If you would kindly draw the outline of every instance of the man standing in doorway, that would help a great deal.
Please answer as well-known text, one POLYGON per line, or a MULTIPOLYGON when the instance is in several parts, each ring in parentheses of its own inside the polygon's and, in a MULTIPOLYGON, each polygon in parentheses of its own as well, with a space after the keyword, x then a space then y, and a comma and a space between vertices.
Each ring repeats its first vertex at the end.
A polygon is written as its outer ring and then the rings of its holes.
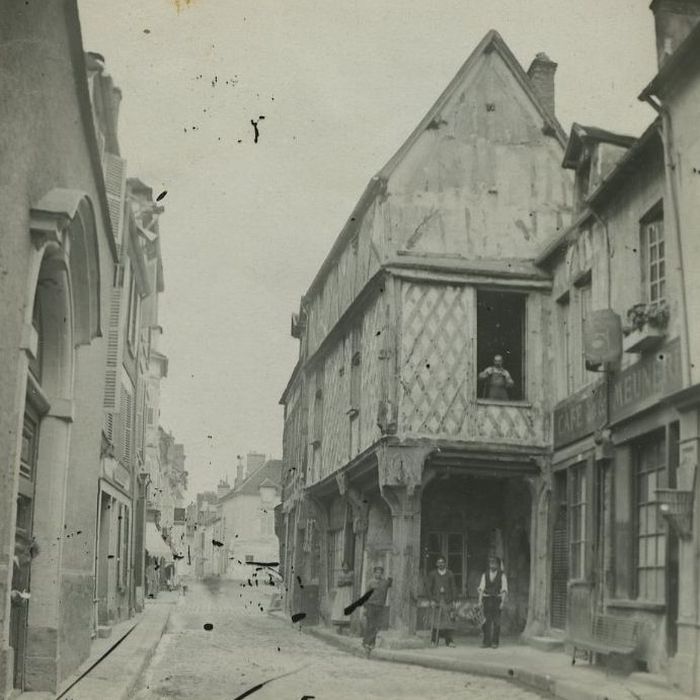
POLYGON ((500 565, 500 559, 493 555, 488 558, 488 569, 482 576, 478 590, 479 600, 479 605, 483 608, 485 620, 483 627, 483 640, 482 647, 486 648, 490 647, 498 648, 499 644, 501 614, 507 595, 508 589, 506 576, 500 565))
POLYGON ((365 603, 364 608, 366 616, 366 626, 363 641, 363 646, 368 656, 376 644, 376 637, 379 630, 386 601, 388 590, 392 583, 392 578, 384 579, 384 570, 382 566, 375 566, 373 569, 374 578, 368 582, 368 594, 371 590, 371 595, 365 603))
POLYGON ((454 576, 447 568, 445 556, 439 556, 436 563, 436 569, 428 576, 428 593, 433 611, 434 622, 432 626, 431 637, 433 645, 438 646, 440 636, 444 637, 447 647, 454 647, 453 634, 454 628, 453 624, 454 610, 457 594, 454 576))
POLYGON ((484 398, 498 400, 510 400, 509 391, 514 386, 514 382, 509 372, 503 366, 503 356, 499 354, 494 356, 493 365, 487 368, 478 375, 479 380, 484 383, 484 390, 483 394, 484 398))

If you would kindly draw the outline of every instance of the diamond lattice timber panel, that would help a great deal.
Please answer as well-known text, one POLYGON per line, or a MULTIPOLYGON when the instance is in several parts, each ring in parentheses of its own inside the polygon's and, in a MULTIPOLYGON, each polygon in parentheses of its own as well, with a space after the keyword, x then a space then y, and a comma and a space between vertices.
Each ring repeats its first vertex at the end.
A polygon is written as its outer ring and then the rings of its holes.
POLYGON ((492 404, 484 405, 476 405, 476 434, 479 440, 488 442, 529 445, 542 443, 543 428, 541 414, 530 407, 518 406, 508 406, 492 404))
POLYGON ((402 315, 400 380, 401 384, 400 415, 401 432, 466 438, 469 433, 470 414, 468 400, 474 373, 472 362, 470 330, 471 289, 461 286, 404 283, 402 287, 402 315))

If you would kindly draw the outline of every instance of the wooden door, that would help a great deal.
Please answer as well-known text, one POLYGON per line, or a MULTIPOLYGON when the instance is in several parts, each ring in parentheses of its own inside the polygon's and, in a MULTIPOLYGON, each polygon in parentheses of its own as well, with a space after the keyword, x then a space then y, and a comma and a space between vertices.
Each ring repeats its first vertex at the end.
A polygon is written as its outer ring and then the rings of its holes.
POLYGON ((567 590, 569 575, 568 513, 567 502, 566 471, 555 474, 555 479, 553 499, 554 517, 552 540, 551 600, 550 605, 550 623, 553 628, 562 630, 566 628, 567 612, 567 590))
POLYGON ((38 416, 28 406, 24 419, 20 460, 20 474, 18 491, 15 539, 15 551, 12 581, 13 600, 11 605, 10 624, 10 645, 14 651, 13 684, 15 688, 24 689, 27 625, 30 599, 25 597, 30 592, 31 570, 31 557, 30 550, 33 534, 33 519, 39 424, 38 416))

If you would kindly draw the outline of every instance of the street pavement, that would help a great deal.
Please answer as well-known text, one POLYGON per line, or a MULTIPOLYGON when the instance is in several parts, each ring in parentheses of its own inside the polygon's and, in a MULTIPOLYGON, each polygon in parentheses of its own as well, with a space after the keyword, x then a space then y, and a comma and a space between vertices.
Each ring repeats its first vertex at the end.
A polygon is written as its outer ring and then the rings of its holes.
POLYGON ((267 609, 273 589, 266 585, 251 586, 227 581, 213 581, 206 585, 199 583, 190 585, 188 595, 180 599, 172 610, 167 628, 133 698, 137 700, 159 700, 163 698, 181 698, 209 700, 234 700, 243 696, 257 700, 310 700, 409 699, 423 700, 430 698, 470 700, 483 699, 534 700, 544 697, 536 692, 519 688, 508 681, 356 657, 301 632, 298 625, 270 615, 267 609))

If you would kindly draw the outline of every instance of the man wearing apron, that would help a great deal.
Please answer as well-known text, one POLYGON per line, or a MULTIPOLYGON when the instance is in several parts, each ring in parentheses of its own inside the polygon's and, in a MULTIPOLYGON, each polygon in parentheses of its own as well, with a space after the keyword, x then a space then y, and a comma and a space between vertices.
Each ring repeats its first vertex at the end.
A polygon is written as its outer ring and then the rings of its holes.
POLYGON ((488 569, 482 576, 478 590, 479 598, 479 605, 483 608, 485 620, 483 627, 483 640, 482 647, 486 648, 490 647, 498 648, 499 644, 501 611, 507 595, 508 589, 506 576, 500 566, 500 560, 495 556, 490 556, 488 560, 488 569))
POLYGON ((514 386, 514 382, 509 372, 503 366, 503 358, 500 354, 494 356, 494 364, 486 369, 478 375, 479 380, 484 383, 483 397, 487 399, 502 400, 506 401, 509 400, 509 390, 514 386))

